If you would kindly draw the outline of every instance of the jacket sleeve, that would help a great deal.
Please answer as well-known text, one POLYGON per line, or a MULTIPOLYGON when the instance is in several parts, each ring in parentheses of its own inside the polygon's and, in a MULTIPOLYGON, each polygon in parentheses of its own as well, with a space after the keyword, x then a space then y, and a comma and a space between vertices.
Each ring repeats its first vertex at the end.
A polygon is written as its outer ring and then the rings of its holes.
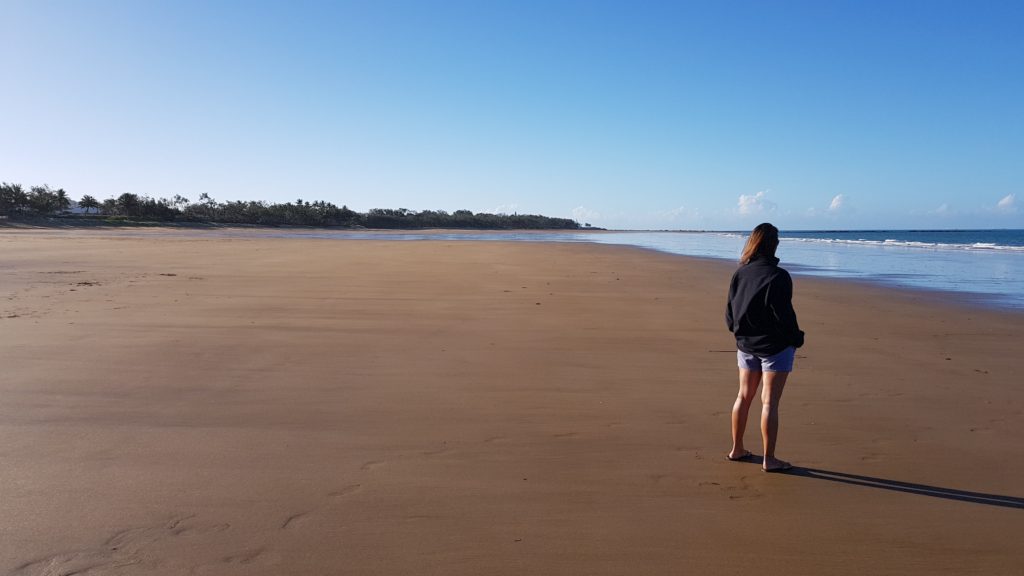
POLYGON ((768 297, 768 304, 784 336, 790 344, 797 348, 804 345, 804 332, 800 330, 795 311, 792 305, 792 295, 793 287, 791 277, 784 271, 771 282, 768 297))
POLYGON ((730 286, 727 298, 725 319, 727 327, 730 332, 733 332, 733 324, 734 320, 732 306, 732 301, 734 296, 736 283, 735 274, 730 282, 730 286))

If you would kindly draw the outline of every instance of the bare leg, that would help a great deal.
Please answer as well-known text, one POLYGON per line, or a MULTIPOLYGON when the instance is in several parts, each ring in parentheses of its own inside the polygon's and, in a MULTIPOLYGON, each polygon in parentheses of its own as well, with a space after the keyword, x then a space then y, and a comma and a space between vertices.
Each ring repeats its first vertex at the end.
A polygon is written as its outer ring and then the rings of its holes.
POLYGON ((790 464, 774 457, 778 433, 779 419, 779 406, 781 398, 789 372, 764 372, 764 387, 762 391, 762 404, 761 427, 764 450, 764 459, 763 468, 768 471, 788 468, 790 464))
POLYGON ((739 369, 739 391, 732 410, 732 438, 733 442, 732 449, 728 455, 730 459, 742 458, 747 452, 744 447, 743 440, 749 412, 752 402, 755 397, 762 378, 762 372, 743 369, 739 369))

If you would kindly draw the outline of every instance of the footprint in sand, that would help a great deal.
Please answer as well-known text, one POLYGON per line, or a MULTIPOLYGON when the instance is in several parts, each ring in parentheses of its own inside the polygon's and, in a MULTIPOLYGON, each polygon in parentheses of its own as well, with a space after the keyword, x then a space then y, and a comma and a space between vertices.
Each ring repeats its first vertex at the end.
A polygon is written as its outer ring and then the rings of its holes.
POLYGON ((224 531, 230 528, 230 524, 198 524, 194 515, 175 517, 157 525, 130 528, 118 531, 97 547, 52 555, 25 563, 15 569, 10 576, 49 575, 59 574, 67 576, 90 573, 102 573, 142 563, 148 550, 166 540, 224 531))
POLYGON ((727 495, 730 500, 745 499, 751 499, 760 498, 762 495, 760 491, 750 485, 748 481, 749 476, 743 476, 739 478, 740 485, 733 485, 723 486, 719 489, 727 495))
POLYGON ((118 560, 101 552, 89 551, 81 551, 54 555, 18 566, 10 576, 47 575, 64 575, 68 576, 89 573, 98 569, 123 567, 138 563, 138 561, 118 560))
POLYGON ((123 551, 127 549, 138 549, 173 535, 175 530, 179 529, 184 522, 193 518, 195 516, 186 516, 172 519, 164 524, 156 526, 130 528, 117 532, 105 542, 105 546, 113 551, 123 551))
POLYGON ((361 470, 369 471, 383 464, 383 461, 375 461, 371 460, 371 461, 366 462, 361 466, 361 470))
POLYGON ((307 520, 310 512, 302 512, 290 516, 282 523, 280 527, 282 530, 287 529, 296 528, 307 520))
POLYGON ((218 532, 222 532, 231 528, 230 523, 220 523, 222 524, 203 525, 199 526, 189 525, 178 527, 172 530, 172 534, 176 536, 195 536, 218 532))
POLYGON ((209 574, 218 575, 222 574, 226 565, 247 565, 257 562, 264 563, 268 561, 272 562, 277 559, 274 554, 268 555, 265 546, 241 551, 221 557, 217 561, 198 565, 193 569, 191 573, 196 575, 209 574))
POLYGON ((341 498, 353 494, 361 489, 361 484, 352 484, 331 492, 327 494, 328 497, 335 498, 341 498))

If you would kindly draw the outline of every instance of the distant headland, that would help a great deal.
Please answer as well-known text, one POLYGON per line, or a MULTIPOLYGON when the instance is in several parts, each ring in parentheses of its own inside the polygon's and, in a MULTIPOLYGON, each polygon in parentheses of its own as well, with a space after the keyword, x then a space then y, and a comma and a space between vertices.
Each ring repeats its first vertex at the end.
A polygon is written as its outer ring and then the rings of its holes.
POLYGON ((490 230, 598 230, 587 223, 583 224, 571 219, 529 214, 496 214, 463 210, 453 211, 374 208, 364 213, 323 201, 308 202, 302 199, 286 203, 272 203, 260 201, 239 201, 219 202, 203 192, 194 202, 180 195, 167 199, 127 193, 101 201, 89 195, 82 196, 76 203, 63 188, 54 189, 47 185, 29 187, 3 182, 0 186, 0 222, 38 222, 66 225, 119 225, 198 224, 277 226, 302 226, 359 229, 421 229, 436 228, 490 230))

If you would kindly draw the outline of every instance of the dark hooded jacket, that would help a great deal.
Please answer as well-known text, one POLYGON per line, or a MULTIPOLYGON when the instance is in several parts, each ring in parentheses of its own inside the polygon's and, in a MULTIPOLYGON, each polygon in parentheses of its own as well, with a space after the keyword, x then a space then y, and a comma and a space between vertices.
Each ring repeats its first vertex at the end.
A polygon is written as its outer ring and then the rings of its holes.
POLYGON ((789 346, 800 347, 804 344, 804 334, 799 328, 795 312, 792 306, 792 281, 788 272, 778 266, 779 258, 759 256, 739 268, 733 276, 730 284, 726 314, 726 322, 729 329, 735 336, 739 350, 759 356, 769 356, 780 352, 789 346))

